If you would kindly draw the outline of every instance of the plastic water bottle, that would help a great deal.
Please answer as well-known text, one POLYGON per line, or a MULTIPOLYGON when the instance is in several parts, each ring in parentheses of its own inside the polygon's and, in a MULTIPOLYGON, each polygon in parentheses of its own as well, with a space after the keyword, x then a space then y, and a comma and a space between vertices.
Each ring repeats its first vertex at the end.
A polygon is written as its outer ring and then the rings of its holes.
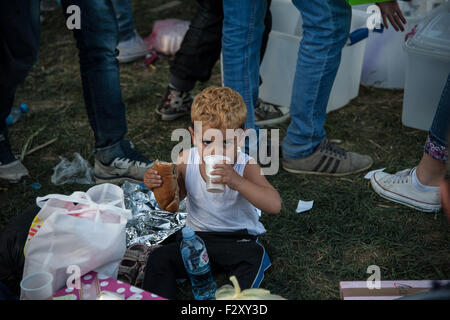
POLYGON ((180 246, 181 253, 185 267, 191 281, 192 287, 192 291, 196 300, 204 300, 215 299, 215 294, 217 287, 212 275, 209 263, 209 258, 203 240, 197 236, 191 227, 187 226, 182 229, 183 239, 180 246))
POLYGON ((28 112, 28 108, 26 104, 22 104, 18 107, 13 107, 10 114, 8 116, 5 121, 8 126, 13 124, 17 122, 21 116, 21 115, 26 113, 28 112))

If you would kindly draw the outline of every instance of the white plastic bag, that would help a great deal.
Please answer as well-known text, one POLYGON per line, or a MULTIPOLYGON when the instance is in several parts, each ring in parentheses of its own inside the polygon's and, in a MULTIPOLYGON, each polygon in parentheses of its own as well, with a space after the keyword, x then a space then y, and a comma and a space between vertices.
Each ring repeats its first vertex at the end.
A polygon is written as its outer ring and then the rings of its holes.
POLYGON ((150 50, 154 50, 165 55, 174 55, 179 49, 186 33, 189 27, 190 22, 182 20, 176 19, 166 19, 164 20, 159 20, 155 21, 152 32, 145 40, 150 50))
POLYGON ((54 277, 53 288, 54 292, 65 286, 68 277, 72 274, 68 273, 68 266, 75 266, 79 268, 81 276, 93 270, 106 276, 116 278, 120 261, 126 252, 126 236, 125 229, 127 220, 131 218, 131 212, 125 208, 122 188, 111 184, 101 184, 91 188, 86 192, 75 192, 69 196, 54 194, 36 198, 36 203, 41 209, 33 221, 24 249, 25 261, 23 277, 35 272, 46 271, 51 273, 54 277))

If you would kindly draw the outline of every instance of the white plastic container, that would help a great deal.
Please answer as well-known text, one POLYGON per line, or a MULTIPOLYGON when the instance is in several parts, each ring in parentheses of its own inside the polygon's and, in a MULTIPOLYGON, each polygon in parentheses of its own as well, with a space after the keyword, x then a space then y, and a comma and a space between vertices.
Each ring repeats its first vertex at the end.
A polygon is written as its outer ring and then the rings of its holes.
POLYGON ((435 112, 448 76, 450 72, 450 4, 446 6, 446 10, 439 13, 425 24, 420 25, 416 34, 408 39, 404 46, 404 48, 407 53, 405 86, 402 115, 402 121, 405 126, 423 130, 429 130, 433 120, 435 112))
MULTIPOLYGON (((404 32, 396 31, 389 23, 389 28, 380 33, 375 32, 371 33, 368 39, 364 58, 361 79, 362 84, 379 88, 394 89, 403 89, 405 81, 406 59, 406 53, 403 49, 406 35, 413 29, 415 25, 422 21, 428 12, 435 6, 444 1, 442 0, 422 0, 419 2, 414 2, 398 1, 399 5, 407 21, 404 32)), ((366 11, 366 6, 358 9, 366 11)))
MULTIPOLYGON (((272 21, 272 27, 263 61, 259 70, 263 81, 259 91, 259 98, 267 102, 284 107, 290 107, 293 83, 296 69, 299 48, 302 37, 302 21, 300 13, 291 1, 281 0, 273 0, 271 5, 272 21)), ((342 54, 341 63, 332 89, 327 108, 328 112, 342 107, 358 95, 363 57, 365 48, 366 40, 363 40, 353 45, 344 47, 342 54)), ((363 12, 353 9, 353 15, 351 31, 365 26, 367 15, 363 12)))

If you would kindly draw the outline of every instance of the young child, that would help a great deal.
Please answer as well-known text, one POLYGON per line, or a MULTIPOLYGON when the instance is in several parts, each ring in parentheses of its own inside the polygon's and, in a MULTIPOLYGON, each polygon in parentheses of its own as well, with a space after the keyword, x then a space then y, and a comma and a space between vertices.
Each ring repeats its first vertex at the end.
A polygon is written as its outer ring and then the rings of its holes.
MULTIPOLYGON (((281 200, 279 195, 262 174, 259 165, 245 153, 238 151, 238 146, 243 144, 245 136, 244 124, 247 114, 247 109, 241 96, 234 90, 224 87, 210 87, 198 94, 193 101, 191 112, 191 119, 194 124, 201 120, 201 129, 196 125, 189 128, 195 147, 180 153, 177 162, 178 180, 180 200, 186 197, 187 213, 186 225, 191 226, 205 243, 213 273, 220 268, 230 275, 235 275, 242 289, 259 287, 265 270, 270 266, 270 261, 266 252, 257 237, 266 231, 259 219, 257 208, 266 213, 277 214, 281 209, 281 200), (220 176, 211 182, 225 184, 224 193, 211 193, 206 190, 205 156, 219 154, 227 157, 232 161, 216 164, 210 175, 220 176), (226 136, 231 128, 236 134, 226 136)), ((180 252, 181 232, 179 231, 165 240, 160 248, 155 249, 149 257, 147 265, 143 288, 168 299, 176 299, 176 279, 188 278, 180 252)), ((143 182, 151 189, 161 186, 161 178, 156 171, 149 169, 143 182)))

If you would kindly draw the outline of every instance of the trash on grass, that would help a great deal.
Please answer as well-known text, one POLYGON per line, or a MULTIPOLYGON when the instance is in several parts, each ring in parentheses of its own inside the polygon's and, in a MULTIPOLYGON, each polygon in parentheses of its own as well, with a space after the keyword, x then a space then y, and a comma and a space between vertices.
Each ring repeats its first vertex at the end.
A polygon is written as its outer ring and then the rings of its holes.
POLYGON ((187 214, 185 200, 181 201, 177 212, 173 213, 160 209, 152 191, 147 189, 144 185, 138 185, 127 181, 122 184, 122 188, 124 192, 125 207, 132 211, 132 217, 128 222, 126 228, 126 246, 128 247, 136 243, 141 243, 150 246, 158 244, 164 240, 169 236, 184 227, 187 214))
POLYGON ((53 168, 54 172, 51 178, 51 182, 56 185, 71 184, 71 183, 78 184, 93 184, 95 183, 92 176, 92 168, 88 162, 78 153, 74 153, 74 160, 71 162, 64 157, 60 157, 61 161, 53 168))
POLYGON ((144 64, 147 68, 150 65, 154 64, 159 57, 158 53, 155 51, 153 51, 149 53, 145 56, 144 63, 144 64))
POLYGON ((30 186, 33 190, 37 190, 41 189, 41 184, 37 182, 34 182, 30 184, 30 186))
POLYGON ((307 201, 299 200, 298 205, 296 211, 298 213, 306 212, 307 211, 311 210, 313 206, 314 200, 310 201, 307 201))
POLYGON ((174 55, 179 49, 186 33, 189 27, 190 22, 182 20, 176 19, 167 19, 163 20, 156 20, 153 26, 152 33, 146 38, 144 40, 150 50, 154 50, 165 55, 174 55))

